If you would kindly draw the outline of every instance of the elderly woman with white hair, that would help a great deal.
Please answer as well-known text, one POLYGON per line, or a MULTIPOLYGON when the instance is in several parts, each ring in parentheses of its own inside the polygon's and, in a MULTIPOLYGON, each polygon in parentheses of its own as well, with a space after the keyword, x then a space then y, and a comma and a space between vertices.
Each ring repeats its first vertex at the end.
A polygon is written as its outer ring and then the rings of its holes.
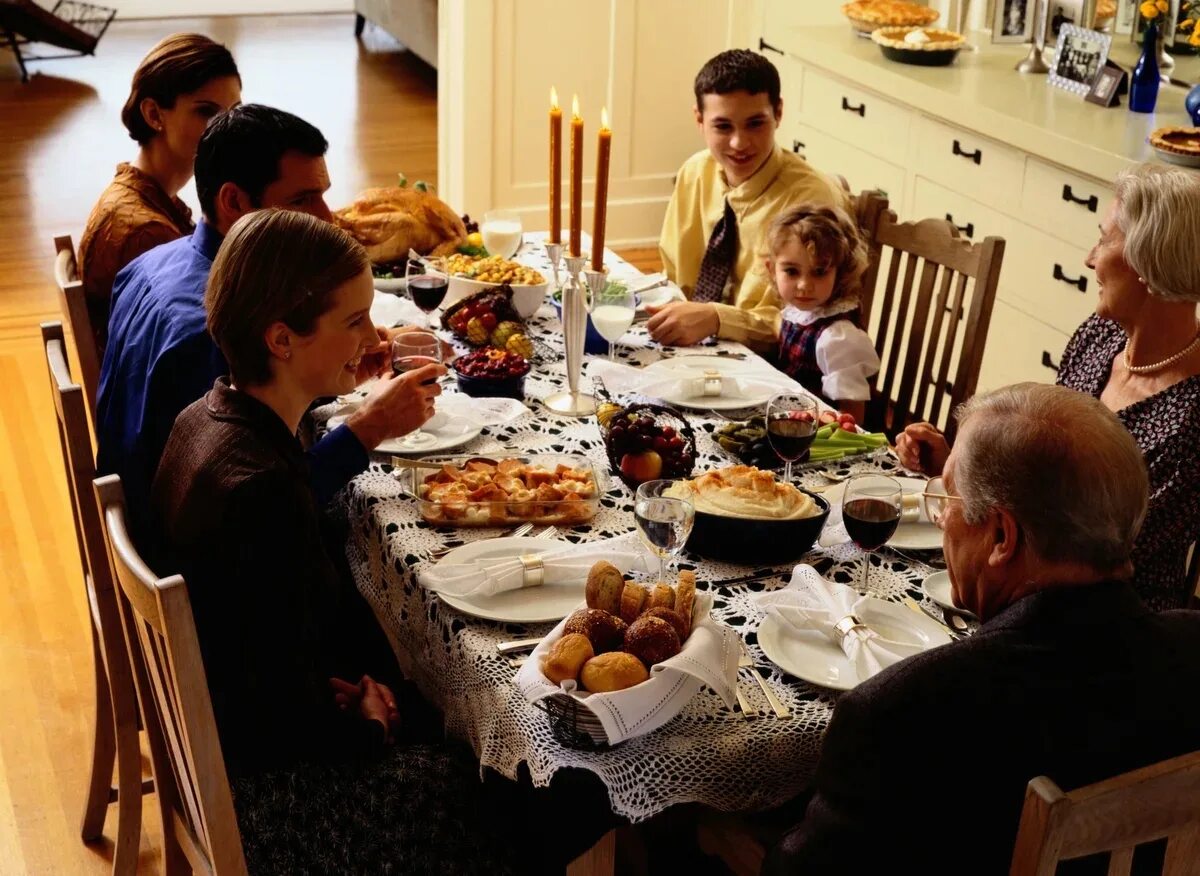
MULTIPOLYGON (((1116 180, 1116 197, 1100 224, 1100 238, 1086 260, 1095 272, 1100 294, 1095 314, 1080 326, 1066 348, 1058 376, 1059 384, 1094 396, 1115 412, 1143 452, 1150 476, 1150 508, 1133 554, 1136 588, 1147 605, 1156 610, 1186 607, 1192 594, 1186 570, 1189 547, 1200 538, 1200 402, 1200 324, 1196 318, 1200 296, 1200 175, 1188 170, 1145 163, 1123 172, 1116 180)), ((918 471, 923 449, 932 473, 940 472, 949 451, 944 437, 930 424, 911 425, 897 440, 897 450, 905 465, 918 471)))

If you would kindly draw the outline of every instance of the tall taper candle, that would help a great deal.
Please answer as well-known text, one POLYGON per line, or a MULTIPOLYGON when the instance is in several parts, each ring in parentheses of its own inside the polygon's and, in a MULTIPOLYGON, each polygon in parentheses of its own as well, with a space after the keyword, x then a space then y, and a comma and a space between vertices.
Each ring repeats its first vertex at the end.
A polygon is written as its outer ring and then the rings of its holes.
POLYGON ((549 243, 561 243, 561 160, 562 111, 559 106, 555 88, 551 87, 551 106, 549 116, 550 135, 549 188, 549 243))
POLYGON ((592 270, 603 271, 603 258, 606 223, 606 212, 611 146, 611 131, 608 124, 607 110, 603 107, 601 115, 601 125, 598 135, 597 166, 595 185, 594 223, 592 237, 593 244, 592 257, 592 270))
POLYGON ((570 170, 569 243, 568 254, 572 256, 581 256, 582 199, 583 121, 579 114, 578 98, 573 94, 570 149, 570 170))

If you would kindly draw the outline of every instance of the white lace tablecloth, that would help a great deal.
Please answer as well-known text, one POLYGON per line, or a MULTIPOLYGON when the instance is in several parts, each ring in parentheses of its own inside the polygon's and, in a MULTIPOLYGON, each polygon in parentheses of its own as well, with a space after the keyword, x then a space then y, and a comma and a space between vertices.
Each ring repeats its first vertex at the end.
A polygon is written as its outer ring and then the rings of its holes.
MULTIPOLYGON (((679 803, 698 802, 723 811, 761 810, 779 805, 803 790, 811 779, 837 694, 789 676, 764 658, 757 644, 758 617, 750 597, 786 583, 791 567, 768 581, 710 588, 707 582, 746 575, 762 567, 723 564, 684 556, 684 564, 697 567, 699 588, 714 590, 714 615, 739 631, 763 675, 792 713, 790 719, 777 719, 753 681, 741 685, 754 713, 749 720, 729 709, 706 687, 665 727, 606 751, 590 752, 563 747, 553 736, 547 715, 527 702, 511 682, 516 670, 495 651, 499 641, 547 633, 552 625, 523 626, 482 621, 457 613, 416 583, 415 570, 434 550, 500 534, 500 530, 433 528, 421 520, 411 499, 404 497, 385 457, 380 457, 341 494, 334 512, 347 517, 350 535, 346 551, 357 586, 374 608, 409 673, 425 694, 444 711, 448 731, 470 741, 484 765, 515 779, 520 762, 526 763, 535 784, 546 785, 559 768, 589 769, 606 784, 614 813, 638 822, 679 803)), ((482 454, 547 452, 587 454, 600 472, 608 467, 595 419, 566 419, 551 414, 535 401, 565 387, 560 323, 547 305, 530 321, 532 334, 551 348, 558 361, 539 364, 529 376, 525 393, 533 413, 507 426, 486 430, 462 450, 482 454)), ((633 530, 633 493, 614 477, 599 513, 588 525, 558 532, 560 537, 583 542, 633 530)), ((919 583, 932 570, 882 550, 872 571, 872 589, 889 598, 923 598, 919 583)), ((861 555, 851 546, 816 549, 804 559, 829 579, 851 584, 861 568, 861 555)), ((733 462, 711 437, 719 418, 688 412, 698 438, 697 471, 733 462)), ((637 326, 618 344, 618 358, 637 365, 653 362, 663 351, 637 326)), ((891 458, 881 453, 826 467, 831 472, 898 469, 891 458)), ((610 253, 607 259, 613 276, 637 276, 637 270, 610 253)), ((546 270, 546 259, 527 242, 518 259, 546 270)), ((802 486, 825 483, 814 470, 801 468, 802 486)), ((747 353, 740 345, 722 342, 713 346, 747 353)), ((331 406, 316 411, 318 420, 334 412, 331 406)))

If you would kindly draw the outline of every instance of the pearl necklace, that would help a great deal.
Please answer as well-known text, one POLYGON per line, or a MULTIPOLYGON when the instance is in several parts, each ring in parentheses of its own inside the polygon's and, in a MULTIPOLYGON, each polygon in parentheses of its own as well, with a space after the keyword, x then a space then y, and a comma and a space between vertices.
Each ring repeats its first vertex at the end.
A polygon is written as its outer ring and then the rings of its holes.
POLYGON ((1173 355, 1159 362, 1147 365, 1135 366, 1131 362, 1128 349, 1128 341, 1123 351, 1124 364, 1128 372, 1135 374, 1144 374, 1156 372, 1180 360, 1193 351, 1200 343, 1200 327, 1197 334, 1187 346, 1173 355))

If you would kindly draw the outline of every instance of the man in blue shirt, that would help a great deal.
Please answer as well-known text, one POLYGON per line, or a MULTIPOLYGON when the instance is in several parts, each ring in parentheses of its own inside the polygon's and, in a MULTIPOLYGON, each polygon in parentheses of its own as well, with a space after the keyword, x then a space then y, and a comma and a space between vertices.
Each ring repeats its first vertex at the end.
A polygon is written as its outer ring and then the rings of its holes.
MULTIPOLYGON (((98 472, 119 474, 123 480, 130 521, 135 533, 142 532, 153 476, 178 413, 208 391, 216 378, 228 373, 227 363, 207 332, 204 294, 211 265, 225 233, 241 215, 266 207, 292 208, 330 221, 331 215, 323 197, 330 185, 324 159, 327 141, 315 127, 288 113, 259 105, 244 105, 215 118, 200 141, 195 164, 195 180, 203 216, 193 235, 158 247, 137 258, 118 274, 113 290, 108 342, 101 370, 97 408, 98 472)), ((327 502, 350 478, 367 468, 367 451, 385 439, 417 429, 432 413, 431 397, 441 391, 424 370, 395 377, 385 375, 362 406, 310 450, 311 482, 319 504, 327 502)), ((364 359, 360 379, 381 365, 380 353, 364 359)))

